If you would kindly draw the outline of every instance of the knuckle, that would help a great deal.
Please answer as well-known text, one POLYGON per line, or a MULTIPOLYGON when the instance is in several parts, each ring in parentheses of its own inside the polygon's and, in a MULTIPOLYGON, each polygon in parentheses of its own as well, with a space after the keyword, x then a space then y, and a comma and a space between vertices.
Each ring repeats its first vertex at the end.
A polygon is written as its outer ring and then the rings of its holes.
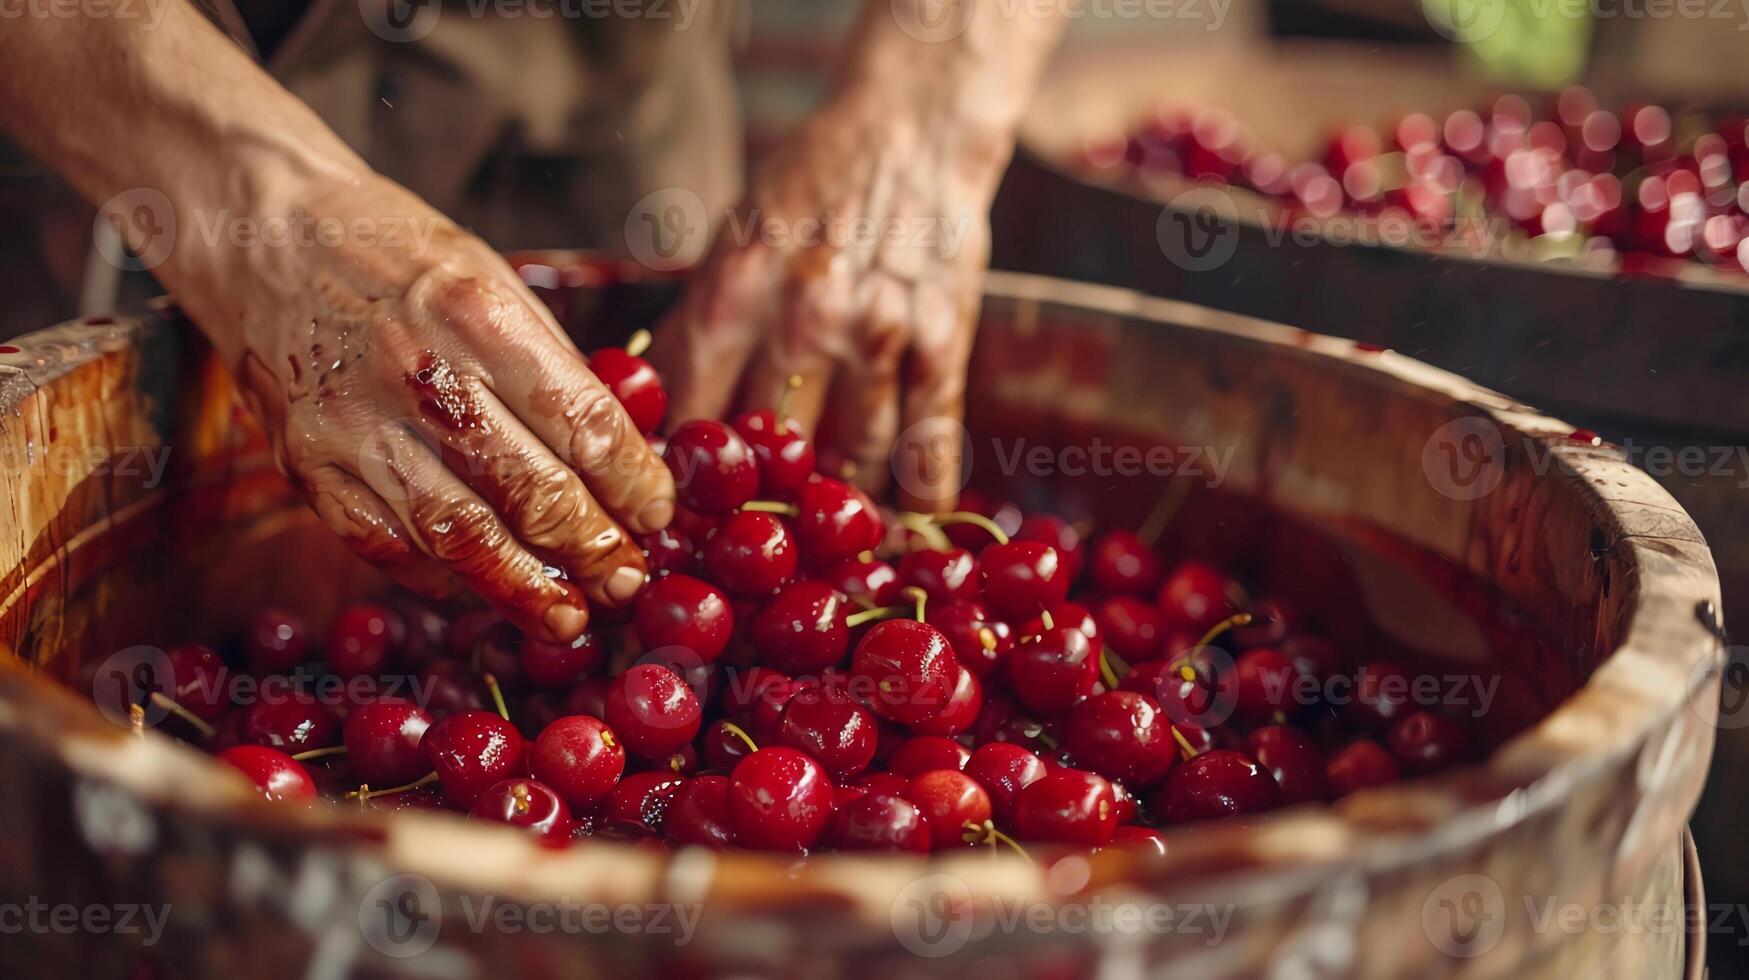
POLYGON ((589 515, 588 501, 578 480, 567 471, 552 466, 535 466, 523 469, 508 487, 507 513, 519 537, 538 547, 556 549, 564 546, 581 531, 589 515))
POLYGON ((567 457, 583 472, 592 475, 605 475, 624 471, 628 464, 627 419, 611 393, 604 388, 597 386, 578 394, 566 415, 571 424, 567 457))
POLYGON ((421 532, 433 557, 471 579, 477 578, 490 569, 506 563, 512 543, 507 529, 489 508, 477 501, 464 501, 433 509, 421 522, 421 532))

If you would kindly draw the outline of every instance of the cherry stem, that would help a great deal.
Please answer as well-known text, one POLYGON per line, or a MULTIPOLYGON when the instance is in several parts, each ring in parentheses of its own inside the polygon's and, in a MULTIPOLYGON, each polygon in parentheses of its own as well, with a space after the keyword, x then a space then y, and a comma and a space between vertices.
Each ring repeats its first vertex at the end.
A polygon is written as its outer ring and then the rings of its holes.
POLYGON ((1151 547, 1155 545, 1181 506, 1190 489, 1189 480, 1174 478, 1166 490, 1137 531, 1137 537, 1143 542, 1151 547))
POLYGON ((1199 754, 1197 750, 1182 733, 1177 726, 1169 723, 1169 728, 1174 739, 1177 743, 1184 759, 1191 759, 1199 754))
POLYGON ((1116 690, 1119 686, 1119 678, 1112 665, 1112 659, 1109 654, 1109 649, 1102 644, 1100 652, 1100 671, 1108 690, 1116 690))
POLYGON ((320 759, 347 754, 346 746, 333 746, 329 747, 314 749, 291 755, 292 759, 300 762, 320 759))
POLYGON ((746 511, 768 513, 792 517, 798 516, 799 510, 796 505, 777 501, 754 500, 746 502, 739 510, 746 511))
POLYGON ((845 621, 848 628, 855 628, 871 621, 892 618, 903 615, 911 611, 911 607, 899 606, 873 607, 848 616, 845 621))
POLYGON ((205 739, 213 739, 218 732, 211 725, 172 699, 159 692, 152 692, 149 699, 154 705, 169 712, 189 724, 205 739))
POLYGON ((918 622, 926 622, 926 607, 928 596, 926 591, 916 586, 909 586, 902 590, 901 595, 913 599, 915 606, 915 617, 918 622))
POLYGON ((911 531, 923 539, 929 550, 946 551, 953 547, 951 542, 929 516, 920 513, 907 511, 898 513, 895 518, 895 523, 904 528, 911 531))
POLYGON ((759 751, 757 744, 743 728, 733 722, 723 721, 722 723, 724 730, 747 746, 750 753, 759 751))
POLYGON ((482 675, 482 679, 489 691, 497 711, 506 722, 510 721, 510 714, 500 686, 494 674, 487 672, 482 675))
POLYGON ((801 376, 792 374, 786 379, 783 393, 779 397, 774 413, 776 423, 780 427, 786 422, 788 409, 793 393, 801 387, 803 383, 801 376))
POLYGON ((438 777, 436 773, 432 772, 410 783, 384 790, 371 790, 368 784, 361 785, 358 790, 350 791, 345 795, 347 799, 358 799, 362 802, 377 798, 408 792, 430 784, 436 781, 438 777))
POLYGON ((1199 640, 1195 647, 1200 648, 1209 646, 1214 640, 1231 629, 1251 624, 1253 618, 1250 613, 1241 612, 1225 619, 1209 629, 1199 640))
POLYGON ((984 515, 968 511, 955 511, 934 516, 932 522, 939 526, 963 523, 972 524, 986 530, 1000 544, 1005 545, 1009 543, 1009 537, 993 520, 984 515))
POLYGON ((1055 630, 1054 618, 1048 609, 1040 612, 1040 619, 1041 623, 1046 630, 1055 630))
POLYGON ((1011 837, 995 828, 992 820, 986 819, 981 824, 970 820, 963 822, 962 827, 963 831, 962 838, 966 843, 976 845, 989 845, 993 848, 999 844, 1007 846, 1031 863, 1031 858, 1027 851, 1011 837))
POLYGON ((639 329, 629 338, 624 350, 629 356, 636 357, 640 356, 648 350, 652 343, 653 337, 650 331, 646 329, 639 329))
POLYGON ((674 753, 669 757, 668 766, 672 772, 679 774, 684 772, 685 766, 685 757, 683 753, 674 753))

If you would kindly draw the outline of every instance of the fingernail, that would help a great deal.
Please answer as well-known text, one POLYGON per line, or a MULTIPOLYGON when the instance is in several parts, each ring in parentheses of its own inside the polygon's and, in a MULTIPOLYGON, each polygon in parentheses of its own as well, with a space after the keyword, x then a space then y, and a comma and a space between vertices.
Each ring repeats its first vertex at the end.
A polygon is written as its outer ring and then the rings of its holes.
POLYGON ((644 586, 645 576, 635 568, 623 567, 611 574, 604 584, 604 591, 608 598, 614 602, 622 605, 631 601, 644 586))
POLYGON ((638 521, 645 532, 658 530, 667 526, 673 518, 675 506, 673 500, 666 498, 660 498, 649 503, 643 508, 638 516, 638 521))
POLYGON ((550 606, 543 619, 543 623, 559 642, 571 642, 581 635, 587 623, 587 613, 581 608, 562 602, 557 602, 550 606))

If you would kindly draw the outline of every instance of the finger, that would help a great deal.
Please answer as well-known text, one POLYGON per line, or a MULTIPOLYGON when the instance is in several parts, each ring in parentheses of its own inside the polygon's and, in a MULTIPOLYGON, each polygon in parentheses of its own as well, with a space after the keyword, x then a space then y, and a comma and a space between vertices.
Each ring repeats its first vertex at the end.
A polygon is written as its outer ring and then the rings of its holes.
POLYGON ((815 280, 804 284, 784 307, 778 327, 767 335, 771 338, 756 354, 743 388, 742 406, 749 411, 783 408, 785 417, 795 421, 805 435, 812 439, 828 400, 834 364, 846 353, 834 347, 847 335, 848 311, 845 291, 829 287, 826 282, 815 280))
POLYGON ((905 331, 889 319, 860 333, 870 342, 859 355, 839 364, 826 420, 822 428, 827 448, 854 464, 853 480, 872 496, 883 492, 889 475, 888 456, 897 432, 899 415, 898 394, 899 363, 902 356, 905 331))
MULTIPOLYGON (((415 289, 412 302, 423 315, 452 323, 463 332, 482 363, 468 367, 479 374, 489 391, 533 434, 579 475, 593 498, 621 525, 640 534, 664 528, 673 514, 675 493, 671 474, 637 431, 613 394, 587 368, 584 357, 569 340, 547 329, 543 317, 518 293, 475 280, 462 279, 427 290, 415 289)), ((440 385, 427 384, 423 399, 439 424, 465 429, 470 420, 445 417, 469 406, 456 403, 440 385)), ((455 377, 438 374, 445 365, 422 363, 418 374, 452 383, 455 377)))
POLYGON ((407 589, 431 598, 447 598, 465 591, 464 582, 420 551, 396 513, 371 488, 335 465, 323 465, 301 478, 308 501, 320 519, 358 554, 407 589))
POLYGON ((942 512, 954 509, 963 480, 963 456, 966 431, 963 424, 966 378, 976 314, 969 308, 920 311, 917 331, 903 368, 904 391, 901 402, 901 431, 891 459, 899 488, 901 505, 910 510, 942 512))
POLYGON ((617 607, 628 604, 645 583, 646 571, 641 551, 590 494, 580 477, 503 406, 476 376, 444 367, 443 371, 452 378, 442 400, 452 409, 461 406, 476 423, 460 428, 432 421, 433 405, 421 403, 420 432, 439 449, 444 463, 496 511, 520 542, 534 554, 563 568, 581 587, 591 603, 617 607))
POLYGON ((405 424, 389 423, 375 428, 362 445, 357 476, 393 510, 418 548, 463 580, 468 586, 529 633, 568 643, 580 636, 589 618, 581 596, 573 584, 548 575, 545 563, 524 548, 490 506, 444 466, 436 452, 405 424))
POLYGON ((764 322, 774 307, 777 256, 763 249, 720 245, 694 277, 679 303, 656 328, 648 358, 664 379, 670 395, 668 426, 689 420, 724 418, 729 412, 764 322))

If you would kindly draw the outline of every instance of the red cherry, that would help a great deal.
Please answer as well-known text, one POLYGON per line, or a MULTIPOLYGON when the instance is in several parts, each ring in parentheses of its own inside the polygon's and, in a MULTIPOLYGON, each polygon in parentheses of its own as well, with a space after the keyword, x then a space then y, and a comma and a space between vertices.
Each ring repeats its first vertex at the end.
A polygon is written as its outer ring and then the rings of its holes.
POLYGON ((1280 714, 1285 717, 1294 715, 1300 706, 1299 682, 1302 676, 1294 663, 1287 655, 1275 649, 1264 647, 1246 651, 1238 657, 1234 664, 1235 713, 1242 719, 1253 723, 1261 722, 1280 714))
POLYGON ((664 458, 674 478, 679 499, 688 508, 704 515, 726 515, 752 499, 758 491, 759 471, 751 449, 735 431, 724 423, 707 420, 692 420, 682 424, 670 435, 664 458))
POLYGON ((914 734, 945 736, 956 735, 969 730, 975 724, 984 702, 983 686, 976 674, 962 665, 955 664, 955 682, 940 713, 928 720, 911 726, 914 734))
POLYGON ((1301 632, 1304 627, 1304 616, 1291 604, 1281 599, 1265 598, 1252 602, 1248 611, 1252 617, 1251 623, 1233 629, 1234 639, 1240 649, 1265 646, 1279 646, 1290 636, 1301 632))
POLYGON ((956 679, 954 657, 945 637, 931 626, 911 620, 889 620, 876 624, 857 645, 852 656, 852 676, 869 698, 871 708, 880 716, 903 724, 916 724, 938 715, 945 707, 956 679))
POLYGON ((288 673, 306 661, 309 647, 308 629, 303 620, 281 610, 271 609, 260 612, 252 619, 245 635, 245 656, 251 668, 259 673, 288 673))
POLYGON ((1364 731, 1381 732, 1413 709, 1410 699, 1413 679, 1407 670, 1397 663, 1389 661, 1374 661, 1361 666, 1355 676, 1351 698, 1344 707, 1344 717, 1353 726, 1364 731))
POLYGON ((991 798, 994 815, 999 823, 1012 824, 1016 800, 1023 789, 1046 775, 1046 767, 1036 755, 1017 745, 1004 742, 990 742, 975 749, 962 770, 985 788, 991 798))
POLYGON ((834 848, 847 851, 894 851, 926 854, 932 849, 933 837, 930 823, 916 804, 899 796, 882 792, 865 794, 840 806, 834 814, 827 840, 834 848))
POLYGON ((1011 535, 1011 540, 1039 542, 1050 546, 1057 551, 1063 562, 1067 578, 1072 583, 1080 577, 1085 557, 1081 534, 1075 527, 1057 516, 1048 514, 1033 514, 1025 517, 1011 535))
POLYGON ((606 697, 604 720, 623 741, 627 752, 647 758, 660 758, 679 750, 693 739, 701 726, 701 706, 693 689, 671 670, 658 664, 642 664, 631 668, 615 680, 606 697))
POLYGON ((554 790, 537 780, 520 777, 498 781, 481 793, 469 810, 469 819, 485 822, 502 823, 525 830, 545 844, 562 845, 570 841, 573 825, 570 812, 554 790))
POLYGON ((1090 694, 1099 678, 1098 656, 1086 634, 1077 629, 1059 626, 1017 645, 1008 657, 1007 673, 1013 695, 1021 705, 1042 716, 1053 717, 1065 713, 1090 694))
POLYGON ((1117 826, 1116 800, 1110 782, 1097 774, 1071 769, 1053 771, 1024 787, 1018 795, 1014 809, 1014 823, 1018 835, 1025 840, 1065 843, 1087 847, 1100 847, 1110 842, 1117 826))
POLYGON ((729 810, 738 845, 757 849, 791 851, 809 848, 819 839, 830 816, 833 796, 830 780, 819 764, 802 752, 787 747, 769 747, 753 753, 737 764, 730 777, 729 810))
POLYGON ((1425 775, 1448 768, 1469 758, 1473 750, 1473 741, 1469 729, 1456 720, 1419 709, 1392 723, 1386 740, 1392 754, 1405 773, 1412 775, 1425 775))
POLYGON ((601 806, 598 818, 602 832, 611 836, 635 838, 652 837, 662 833, 669 810, 688 780, 666 769, 632 773, 620 781, 601 806))
MULTIPOLYGON (((1064 627, 1078 629, 1098 648, 1103 641, 1098 622, 1087 607, 1076 602, 1064 601, 1055 604, 1048 609, 1051 627, 1064 627)), ((1045 616, 1041 614, 1024 622, 1017 631, 1022 643, 1047 631, 1045 616)))
POLYGON ((797 692, 785 705, 779 727, 778 738, 784 744, 807 753, 822 765, 835 781, 843 781, 863 771, 874 758, 877 745, 877 723, 872 713, 854 702, 846 695, 829 688, 809 687, 797 692))
POLYGON ((794 577, 798 562, 798 553, 783 523, 770 514, 759 512, 740 512, 729 518, 712 535, 704 548, 704 563, 710 579, 722 585, 737 599, 766 599, 794 577))
POLYGON ((1110 843, 1110 847, 1155 854, 1164 857, 1167 851, 1167 843, 1165 837, 1158 831, 1152 828, 1133 825, 1120 825, 1114 833, 1110 843))
POLYGON ((523 637, 520 644, 520 667, 525 678, 537 687, 550 691, 569 691, 589 674, 601 667, 605 653, 593 632, 586 631, 570 644, 552 643, 532 637, 523 637))
POLYGON ((905 740, 887 762, 888 770, 894 774, 910 778, 931 770, 962 770, 971 757, 971 751, 954 739, 943 736, 919 736, 905 740))
MULTIPOLYGON (((960 495, 959 510, 977 514, 989 519, 1008 537, 1013 538, 1017 533, 1023 518, 1020 508, 1013 502, 996 498, 972 487, 960 495)), ((944 525, 943 531, 953 545, 976 553, 996 540, 987 529, 976 523, 957 521, 944 525)))
POLYGON ((700 557, 690 536, 677 528, 669 527, 653 533, 641 536, 638 540, 645 557, 647 568, 652 577, 661 577, 672 574, 696 575, 701 569, 700 557))
POLYGON ((288 694, 263 695, 263 699, 251 706, 243 722, 243 734, 246 742, 299 752, 332 746, 337 741, 340 727, 336 712, 301 691, 288 694))
POLYGON ((253 745, 238 745, 217 753, 216 759, 239 771, 253 783, 259 792, 268 799, 277 802, 288 801, 297 802, 314 800, 317 795, 316 785, 305 767, 285 753, 268 747, 253 745))
POLYGON ((847 598, 839 591, 819 582, 803 581, 784 586, 772 600, 754 616, 751 628, 751 637, 763 660, 773 668, 794 674, 813 674, 841 663, 849 647, 850 629, 846 621, 851 609, 847 598))
POLYGON ((883 794, 902 796, 910 781, 910 777, 890 772, 877 772, 875 773, 866 773, 857 779, 853 785, 862 790, 868 795, 883 794))
POLYGON ((982 603, 962 600, 940 605, 929 605, 926 610, 926 620, 947 638, 959 662, 969 670, 985 678, 991 677, 1002 664, 1014 645, 1013 633, 1008 624, 994 617, 982 603))
POLYGON ((1070 578, 1060 556, 1053 547, 1036 542, 1016 540, 987 547, 979 557, 984 601, 998 614, 1012 619, 1035 615, 1063 601, 1066 597, 1070 578))
POLYGON ((469 670, 466 664, 453 660, 442 660, 426 669, 417 679, 418 689, 425 691, 424 705, 434 721, 458 712, 482 710, 485 704, 484 693, 476 675, 469 670))
POLYGON ((747 739, 730 727, 734 723, 724 720, 719 720, 706 727, 701 736, 703 762, 705 769, 729 771, 743 758, 754 750, 747 739))
POLYGON ((1177 566, 1161 586, 1156 601, 1171 627, 1202 632, 1238 612, 1228 595, 1232 583, 1227 577, 1212 567, 1201 562, 1187 561, 1177 566))
POLYGON ((348 761, 355 776, 360 782, 385 788, 410 783, 431 770, 420 746, 421 740, 432 723, 431 715, 416 705, 399 699, 385 698, 354 708, 346 717, 342 733, 348 761))
POLYGON ((899 601, 901 587, 896 569, 888 563, 872 558, 850 558, 835 565, 822 577, 825 583, 832 586, 853 600, 870 607, 895 605, 899 601))
POLYGON ((1397 781, 1402 776, 1399 767, 1389 752, 1376 742, 1369 739, 1359 739, 1339 749, 1331 755, 1326 766, 1326 778, 1333 796, 1341 797, 1360 790, 1397 781))
POLYGON ((430 726, 421 740, 421 749, 431 770, 436 772, 446 800, 454 807, 468 809, 492 785, 522 772, 524 739, 513 725, 497 714, 483 711, 470 711, 451 715, 430 726))
POLYGON ((942 850, 964 845, 965 824, 980 827, 992 817, 992 804, 988 793, 974 780, 956 769, 927 771, 912 779, 904 794, 905 798, 915 804, 927 820, 932 833, 934 848, 942 850))
POLYGON ((1150 596, 1158 585, 1162 574, 1162 565, 1153 548, 1130 531, 1109 531, 1095 540, 1088 557, 1088 568, 1093 587, 1100 592, 1112 595, 1150 596))
POLYGON ((640 433, 648 434, 655 431, 660 425, 667 406, 667 394, 655 369, 645 360, 621 348, 605 348, 593 352, 588 358, 588 367, 604 385, 610 389, 623 407, 640 433))
POLYGON ((1274 725, 1254 730, 1248 738, 1248 747, 1258 762, 1276 781, 1283 805, 1323 799, 1328 793, 1325 759, 1311 738, 1296 728, 1283 725, 1274 725))
POLYGON ((734 617, 727 597, 715 587, 701 580, 683 575, 670 575, 652 582, 644 588, 636 604, 634 623, 638 637, 646 651, 670 648, 687 651, 705 663, 713 662, 726 647, 733 633, 734 617))
POLYGON ((326 659, 334 673, 344 679, 378 676, 387 670, 393 650, 393 635, 399 620, 395 613, 382 607, 370 604, 356 604, 341 611, 330 630, 326 659))
POLYGON ((610 794, 621 778, 625 767, 625 751, 614 731, 598 718, 582 715, 571 715, 555 720, 542 731, 529 750, 530 770, 535 777, 553 788, 575 812, 587 813, 610 794))
POLYGON ((1280 804, 1280 791, 1273 777, 1253 760, 1235 751, 1216 749, 1186 760, 1173 771, 1153 799, 1154 811, 1170 822, 1182 823, 1269 810, 1280 804))
POLYGON ((1074 707, 1068 715, 1065 747, 1077 765, 1136 788, 1147 788, 1165 777, 1177 760, 1178 751, 1172 735, 1171 724, 1151 698, 1131 691, 1111 691, 1096 695, 1074 707))
POLYGON ((1302 633, 1288 638, 1281 645, 1282 652, 1289 657, 1299 674, 1323 680, 1343 672, 1346 666, 1343 656, 1333 643, 1320 637, 1302 633))
POLYGON ((908 553, 901 558, 897 568, 900 585, 920 588, 926 593, 930 603, 946 603, 954 600, 975 598, 979 590, 978 563, 969 551, 957 547, 942 551, 924 549, 908 553))
POLYGON ((688 780, 680 788, 669 805, 662 825, 663 833, 669 841, 677 845, 696 845, 717 849, 732 847, 735 842, 728 806, 729 778, 718 775, 703 775, 688 780))
POLYGON ((166 655, 171 668, 173 685, 170 695, 177 704, 210 723, 223 714, 230 701, 226 680, 228 671, 218 654, 208 647, 197 644, 183 644, 171 648, 166 655))
POLYGON ((811 568, 829 568, 879 546, 884 535, 884 525, 876 507, 862 492, 840 481, 823 478, 805 482, 796 493, 797 514, 794 533, 811 568))
POLYGON ((1128 662, 1134 663, 1159 657, 1166 630, 1164 615, 1152 604, 1132 596, 1116 596, 1101 602, 1094 611, 1094 619, 1104 640, 1114 652, 1128 662))
POLYGON ((815 471, 816 454, 798 422, 793 417, 779 420, 775 412, 767 410, 743 414, 734 421, 733 427, 751 448, 758 463, 761 496, 774 499, 789 499, 815 471))

